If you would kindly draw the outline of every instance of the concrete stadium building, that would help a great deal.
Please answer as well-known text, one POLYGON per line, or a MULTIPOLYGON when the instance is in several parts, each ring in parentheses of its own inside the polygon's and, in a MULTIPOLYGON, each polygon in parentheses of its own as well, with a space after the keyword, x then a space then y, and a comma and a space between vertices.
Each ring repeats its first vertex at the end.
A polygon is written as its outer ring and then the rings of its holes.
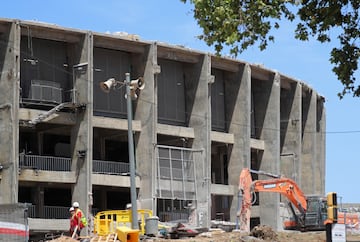
MULTIPOLYGON (((284 175, 295 180, 306 194, 325 194, 325 99, 307 84, 277 71, 244 61, 219 57, 211 54, 160 42, 144 41, 133 35, 123 36, 66 28, 51 24, 0 18, 0 204, 29 203, 30 231, 68 230, 68 210, 73 201, 77 201, 89 218, 98 211, 124 208, 130 201, 131 188, 128 143, 127 100, 124 96, 126 88, 120 86, 108 93, 102 91, 100 83, 111 78, 121 81, 125 80, 125 73, 130 73, 131 79, 143 77, 145 87, 132 102, 132 128, 134 139, 138 207, 152 209, 161 221, 187 220, 191 211, 195 215, 192 222, 198 227, 209 227, 211 220, 218 219, 235 222, 236 218, 239 173, 244 167, 284 175)), ((252 224, 266 224, 281 230, 280 202, 286 200, 278 194, 260 193, 252 209, 252 224)))

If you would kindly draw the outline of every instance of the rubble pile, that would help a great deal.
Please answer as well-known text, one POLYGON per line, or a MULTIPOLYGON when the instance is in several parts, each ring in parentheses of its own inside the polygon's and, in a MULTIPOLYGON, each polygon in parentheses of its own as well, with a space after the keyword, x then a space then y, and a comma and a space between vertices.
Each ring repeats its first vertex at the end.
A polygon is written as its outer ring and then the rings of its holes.
POLYGON ((263 240, 274 241, 278 241, 278 237, 277 233, 273 231, 271 227, 264 225, 258 225, 260 226, 255 226, 250 232, 250 236, 252 236, 263 240))

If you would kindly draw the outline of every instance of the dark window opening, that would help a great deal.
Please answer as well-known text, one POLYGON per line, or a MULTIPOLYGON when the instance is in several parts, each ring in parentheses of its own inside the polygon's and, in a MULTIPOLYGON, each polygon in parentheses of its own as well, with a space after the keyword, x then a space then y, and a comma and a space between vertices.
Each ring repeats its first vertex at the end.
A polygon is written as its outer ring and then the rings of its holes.
POLYGON ((38 153, 38 143, 37 134, 32 132, 19 132, 19 149, 20 153, 26 154, 30 154, 37 155, 38 153))
POLYGON ((226 108, 225 95, 225 81, 224 72, 220 70, 213 69, 212 73, 215 77, 215 81, 211 86, 211 114, 212 130, 221 132, 225 132, 227 128, 226 121, 225 112, 226 108))
POLYGON ((157 82, 158 84, 158 119, 159 123, 174 125, 179 125, 186 126, 186 101, 185 94, 186 90, 185 85, 185 76, 184 63, 161 59, 158 61, 162 71, 158 76, 157 82))
POLYGON ((106 140, 105 143, 105 160, 112 161, 119 161, 128 163, 129 158, 128 153, 129 155, 128 148, 128 144, 127 142, 123 142, 112 140, 106 140))
POLYGON ((69 46, 64 42, 34 38, 27 36, 22 36, 21 41, 21 54, 20 58, 21 62, 21 75, 20 79, 22 104, 27 105, 37 105, 37 108, 46 108, 46 106, 54 106, 60 103, 71 101, 69 93, 72 88, 72 74, 68 56, 67 55, 69 46))
POLYGON ((59 135, 49 134, 44 134, 43 139, 43 154, 45 155, 61 157, 69 157, 71 156, 70 145, 70 136, 59 135))

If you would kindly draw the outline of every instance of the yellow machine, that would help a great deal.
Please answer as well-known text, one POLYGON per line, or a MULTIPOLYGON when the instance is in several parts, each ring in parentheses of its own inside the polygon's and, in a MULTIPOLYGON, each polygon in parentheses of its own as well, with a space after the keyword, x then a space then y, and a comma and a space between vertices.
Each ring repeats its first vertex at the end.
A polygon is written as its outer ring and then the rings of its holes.
POLYGON ((94 219, 94 233, 102 236, 123 231, 133 234, 135 233, 143 235, 145 234, 145 223, 146 219, 153 216, 152 211, 147 209, 138 210, 138 216, 140 220, 140 230, 132 230, 131 227, 132 218, 131 214, 131 210, 116 210, 102 211, 97 213, 94 219), (124 227, 127 228, 129 229, 124 229, 124 227))

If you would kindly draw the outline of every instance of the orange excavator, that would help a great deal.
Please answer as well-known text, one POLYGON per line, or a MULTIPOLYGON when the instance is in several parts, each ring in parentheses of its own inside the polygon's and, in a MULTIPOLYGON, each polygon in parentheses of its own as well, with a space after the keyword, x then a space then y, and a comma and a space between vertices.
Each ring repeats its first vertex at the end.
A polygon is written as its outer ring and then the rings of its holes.
MULTIPOLYGON (((282 194, 288 199, 289 203, 288 204, 292 214, 292 219, 285 221, 283 225, 285 230, 297 230, 301 231, 318 230, 325 230, 325 224, 328 222, 327 217, 327 201, 326 197, 314 195, 310 196, 306 196, 299 187, 292 179, 260 171, 251 170, 245 167, 240 173, 239 182, 239 205, 237 215, 237 222, 240 222, 240 230, 245 231, 250 231, 250 222, 252 201, 254 192, 273 192, 282 194), (251 173, 254 173, 269 176, 271 179, 252 181, 251 173)), ((351 224, 358 224, 358 218, 357 214, 346 214, 338 211, 338 223, 342 223, 348 225, 351 221, 351 224)))

